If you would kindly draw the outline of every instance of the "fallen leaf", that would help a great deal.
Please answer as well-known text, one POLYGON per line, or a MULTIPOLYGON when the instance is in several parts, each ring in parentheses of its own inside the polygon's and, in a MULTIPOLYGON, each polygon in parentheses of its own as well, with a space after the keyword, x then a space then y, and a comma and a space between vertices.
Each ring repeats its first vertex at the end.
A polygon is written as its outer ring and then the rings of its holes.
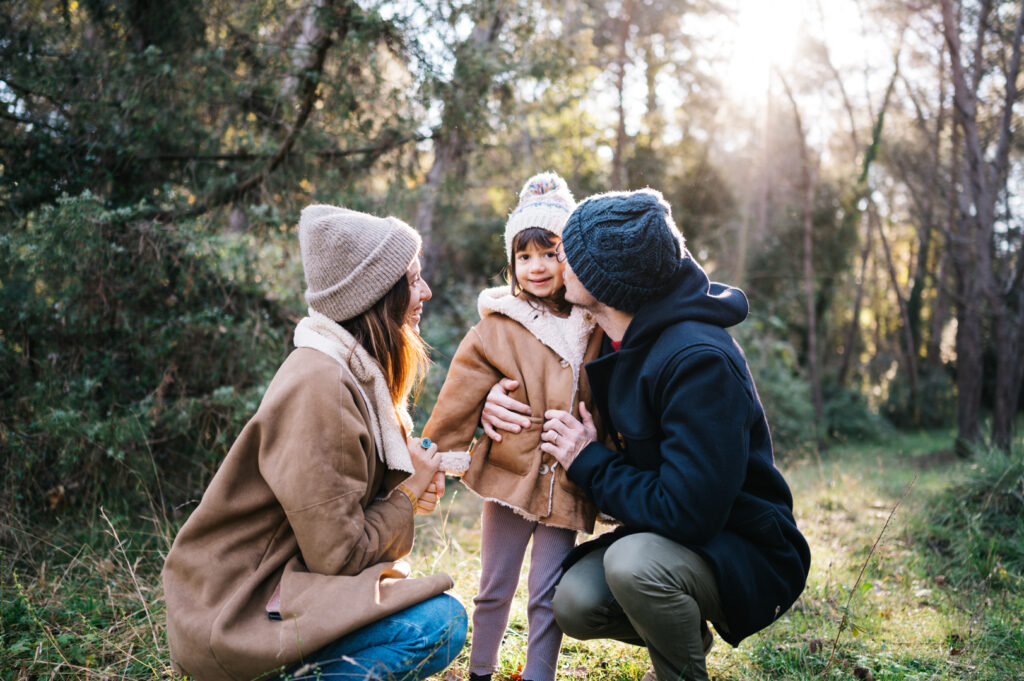
POLYGON ((56 487, 52 488, 46 492, 47 501, 50 511, 54 510, 66 499, 66 491, 64 485, 58 484, 56 487))

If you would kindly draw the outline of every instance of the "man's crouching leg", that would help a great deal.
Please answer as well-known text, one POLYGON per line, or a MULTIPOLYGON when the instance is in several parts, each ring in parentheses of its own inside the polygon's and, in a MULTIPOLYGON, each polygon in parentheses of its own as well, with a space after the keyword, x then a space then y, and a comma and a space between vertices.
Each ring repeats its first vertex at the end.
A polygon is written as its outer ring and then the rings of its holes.
POLYGON ((611 594, 647 647, 659 681, 704 681, 708 678, 705 659, 705 643, 702 634, 706 629, 705 620, 720 622, 724 620, 716 581, 712 569, 698 554, 675 542, 654 533, 641 533, 623 537, 607 548, 603 558, 604 575, 611 594))
POLYGON ((604 557, 607 547, 602 547, 587 554, 569 568, 558 582, 552 602, 555 619, 564 633, 571 637, 583 640, 609 638, 637 645, 644 645, 644 641, 637 633, 609 589, 604 572, 604 557))

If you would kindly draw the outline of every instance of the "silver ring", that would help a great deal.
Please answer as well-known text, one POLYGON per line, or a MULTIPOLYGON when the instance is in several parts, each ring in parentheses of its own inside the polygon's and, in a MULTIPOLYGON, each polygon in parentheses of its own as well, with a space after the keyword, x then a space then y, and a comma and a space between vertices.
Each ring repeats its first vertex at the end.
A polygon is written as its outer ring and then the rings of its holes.
POLYGON ((554 432, 554 438, 551 443, 555 443, 557 440, 559 436, 560 435, 556 432, 554 432))

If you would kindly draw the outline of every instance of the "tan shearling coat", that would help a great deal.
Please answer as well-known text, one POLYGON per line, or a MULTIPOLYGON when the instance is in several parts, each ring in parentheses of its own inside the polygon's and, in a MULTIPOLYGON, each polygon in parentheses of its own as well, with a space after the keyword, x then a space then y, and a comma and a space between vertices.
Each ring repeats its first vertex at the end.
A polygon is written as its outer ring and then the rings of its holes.
POLYGON ((410 552, 413 541, 413 508, 402 492, 388 492, 408 474, 388 469, 376 450, 369 407, 353 374, 336 359, 306 346, 291 352, 271 383, 258 410, 240 434, 193 514, 182 527, 167 557, 163 574, 167 609, 167 631, 171 657, 180 670, 199 681, 247 681, 300 662, 303 652, 311 652, 354 630, 438 594, 453 586, 450 576, 443 574, 408 579, 408 567, 397 560, 410 552), (267 605, 280 584, 280 622, 268 618, 267 605))
POLYGON ((468 449, 476 431, 488 391, 502 377, 516 379, 520 385, 510 396, 532 407, 531 427, 519 433, 502 433, 502 442, 494 442, 484 434, 476 442, 463 482, 482 498, 504 504, 526 518, 553 526, 592 533, 596 510, 583 491, 570 481, 554 457, 540 449, 545 410, 560 409, 579 417, 579 401, 590 402, 590 391, 583 364, 599 356, 601 335, 589 314, 575 307, 568 318, 560 318, 510 294, 507 286, 483 291, 479 299, 480 322, 470 329, 457 350, 435 407, 423 432, 438 444, 440 452, 468 449))

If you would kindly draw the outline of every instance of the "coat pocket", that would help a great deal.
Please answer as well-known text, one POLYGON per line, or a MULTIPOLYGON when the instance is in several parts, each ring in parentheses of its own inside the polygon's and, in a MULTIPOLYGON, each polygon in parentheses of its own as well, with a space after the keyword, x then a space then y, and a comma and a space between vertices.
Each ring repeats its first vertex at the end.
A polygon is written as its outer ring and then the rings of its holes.
POLYGON ((518 475, 523 476, 535 470, 541 455, 540 446, 544 419, 540 417, 531 417, 531 426, 518 433, 501 432, 502 438, 500 442, 491 441, 487 460, 488 464, 496 466, 518 475))

